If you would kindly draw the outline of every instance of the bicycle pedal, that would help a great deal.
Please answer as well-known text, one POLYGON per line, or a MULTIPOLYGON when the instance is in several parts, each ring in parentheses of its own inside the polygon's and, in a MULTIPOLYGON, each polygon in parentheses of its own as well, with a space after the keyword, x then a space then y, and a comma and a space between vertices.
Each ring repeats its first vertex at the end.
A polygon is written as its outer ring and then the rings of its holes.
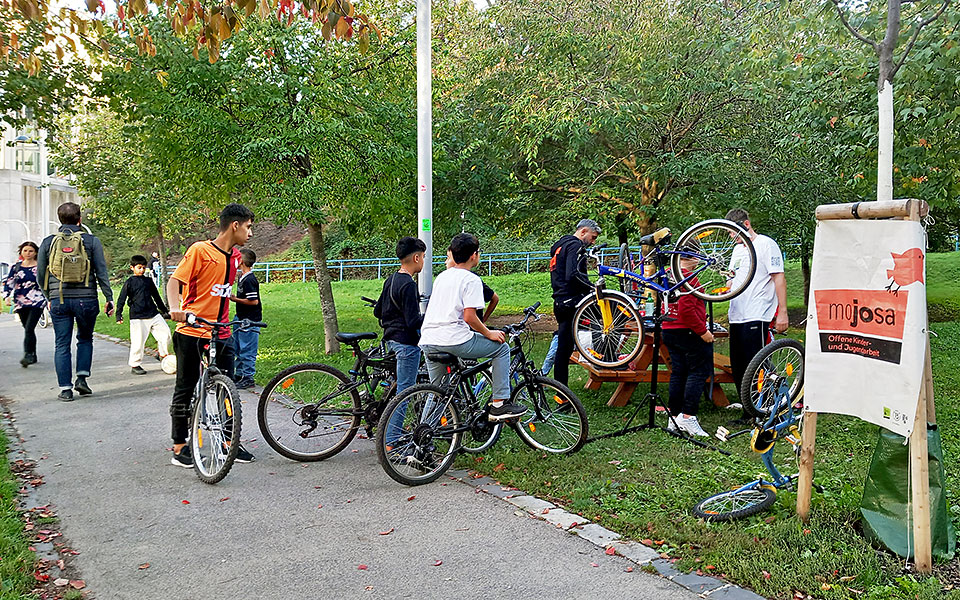
POLYGON ((729 430, 722 426, 718 426, 715 436, 719 441, 727 442, 729 434, 730 434, 729 430))

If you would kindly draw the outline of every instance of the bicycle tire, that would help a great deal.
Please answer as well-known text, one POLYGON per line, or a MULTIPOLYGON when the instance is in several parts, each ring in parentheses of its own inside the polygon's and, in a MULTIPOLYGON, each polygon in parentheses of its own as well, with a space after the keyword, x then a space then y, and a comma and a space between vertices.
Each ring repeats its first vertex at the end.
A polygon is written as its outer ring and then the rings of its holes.
MULTIPOLYGON (((713 219, 700 222, 687 229, 680 237, 676 245, 677 250, 693 245, 702 248, 701 253, 713 262, 697 274, 699 287, 687 282, 682 286, 699 299, 711 302, 727 301, 739 295, 749 286, 756 272, 757 261, 755 248, 746 231, 731 221, 720 219, 713 219), (746 276, 741 280, 738 276, 735 287, 728 285, 729 280, 734 279, 734 273, 729 267, 738 240, 743 242, 750 264, 738 268, 737 275, 745 268, 746 276)), ((676 282, 681 279, 680 254, 671 254, 671 270, 676 282)))
POLYGON ((511 396, 511 402, 525 406, 529 409, 513 426, 520 438, 532 448, 555 454, 571 454, 580 450, 587 441, 589 429, 586 411, 578 398, 568 387, 553 379, 543 376, 536 376, 515 388, 511 396), (553 388, 552 393, 548 396, 546 388, 553 388))
POLYGON ((787 338, 780 338, 768 344, 755 355, 748 364, 740 388, 740 397, 744 410, 754 418, 765 419, 770 416, 771 411, 776 403, 776 389, 783 378, 788 378, 790 399, 791 404, 797 401, 799 394, 803 387, 804 369, 804 347, 798 340, 787 338))
MULTIPOLYGON (((484 421, 475 425, 472 429, 461 436, 461 450, 466 453, 475 454, 484 452, 497 442, 502 432, 503 426, 502 422, 493 423, 488 421, 484 421)), ((492 383, 491 376, 488 371, 481 371, 476 375, 480 380, 471 385, 473 391, 480 406, 484 406, 492 397, 492 383)))
POLYGON ((223 374, 216 374, 209 377, 207 388, 203 398, 195 398, 191 419, 191 432, 190 441, 194 470, 201 481, 210 484, 218 483, 230 472, 239 451, 242 425, 241 406, 238 400, 239 393, 233 381, 223 374), (214 391, 211 403, 211 391, 214 391))
POLYGON ((355 436, 361 424, 362 416, 362 401, 356 389, 332 398, 344 406, 330 406, 326 408, 310 408, 317 406, 317 399, 323 399, 336 392, 336 388, 352 384, 350 378, 334 367, 320 363, 303 363, 289 367, 274 377, 264 388, 258 404, 258 422, 261 433, 268 444, 279 454, 289 459, 302 462, 315 462, 334 456, 348 446, 355 436), (316 435, 309 435, 318 429, 322 431, 316 435), (295 444, 299 439, 304 442, 295 444))
MULTIPOLYGON (((634 266, 631 252, 627 243, 623 243, 620 247, 618 257, 617 267, 626 271, 634 272, 634 266)), ((618 278, 620 291, 626 294, 632 294, 636 295, 638 293, 637 284, 624 278, 618 278)))
POLYGON ((609 303, 609 312, 614 315, 612 325, 617 328, 609 332, 604 332, 601 306, 595 294, 577 308, 573 320, 575 345, 580 355, 589 362, 601 368, 615 368, 628 364, 640 353, 644 344, 644 332, 643 321, 633 303, 609 292, 604 292, 601 300, 609 303), (612 338, 618 334, 621 338, 618 343, 612 338))
POLYGON ((693 507, 692 511, 695 516, 711 522, 717 522, 728 521, 747 517, 761 512, 773 505, 776 500, 776 492, 768 487, 762 487, 758 486, 719 493, 702 500, 693 507))
POLYGON ((431 384, 420 384, 407 389, 392 400, 385 409, 377 428, 376 444, 378 459, 386 474, 399 483, 409 486, 423 485, 435 481, 451 466, 460 448, 461 432, 444 434, 444 430, 455 429, 461 421, 455 401, 444 402, 439 411, 433 399, 445 397, 447 392, 443 387, 431 384), (390 424, 395 412, 402 424, 399 428, 390 424), (431 402, 433 407, 425 419, 423 411, 431 402), (437 450, 439 440, 441 449, 437 450))

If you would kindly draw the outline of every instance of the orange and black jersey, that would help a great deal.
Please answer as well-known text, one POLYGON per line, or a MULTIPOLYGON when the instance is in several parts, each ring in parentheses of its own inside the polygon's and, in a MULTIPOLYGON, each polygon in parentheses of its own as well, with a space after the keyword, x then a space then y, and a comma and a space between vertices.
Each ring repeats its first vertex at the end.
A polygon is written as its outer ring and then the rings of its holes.
MULTIPOLYGON (((171 277, 181 283, 181 310, 192 313, 209 321, 224 322, 229 321, 229 300, 240 262, 239 248, 234 247, 228 252, 219 248, 211 241, 201 241, 191 245, 171 277)), ((185 323, 180 323, 175 330, 179 333, 196 337, 210 338, 210 331, 205 328, 190 327, 185 323)), ((230 330, 223 330, 221 334, 222 339, 230 336, 230 330)))

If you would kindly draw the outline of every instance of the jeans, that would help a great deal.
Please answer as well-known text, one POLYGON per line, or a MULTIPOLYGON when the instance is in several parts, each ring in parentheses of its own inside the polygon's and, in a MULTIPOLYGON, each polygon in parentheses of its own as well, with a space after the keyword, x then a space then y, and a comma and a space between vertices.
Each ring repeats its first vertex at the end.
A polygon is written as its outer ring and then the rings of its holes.
POLYGON ((93 350, 93 331, 99 311, 99 301, 95 298, 65 298, 61 303, 57 297, 50 302, 50 312, 55 334, 55 367, 60 390, 71 389, 73 385, 71 342, 73 335, 74 322, 76 322, 77 330, 76 338, 77 342, 76 373, 77 377, 88 377, 91 373, 93 350))
POLYGON ((556 331, 553 336, 542 366, 541 373, 545 376, 549 374, 555 363, 559 342, 559 335, 556 331))
POLYGON ((730 357, 732 374, 739 394, 744 374, 749 363, 752 359, 769 341, 769 322, 763 321, 754 321, 743 323, 731 323, 729 329, 730 357))
POLYGON ((36 355, 36 347, 37 341, 35 329, 43 313, 44 308, 41 306, 26 306, 16 310, 24 330, 24 340, 23 344, 24 354, 36 355))
POLYGON ((669 386, 669 409, 671 415, 676 416, 682 413, 693 416, 697 415, 700 400, 704 393, 706 382, 713 370, 713 346, 689 329, 664 329, 662 334, 663 341, 668 350, 671 364, 671 374, 669 386))
MULTIPOLYGON (((177 372, 170 412, 172 423, 172 439, 175 444, 185 443, 188 438, 191 403, 195 386, 200 378, 201 357, 206 354, 210 340, 174 332, 172 337, 174 350, 177 358, 177 372)), ((217 341, 217 352, 216 363, 222 373, 232 378, 233 374, 234 352, 231 339, 217 341)))
POLYGON ((235 371, 238 381, 246 379, 252 381, 255 371, 255 364, 257 356, 260 332, 258 328, 253 328, 241 331, 235 331, 233 334, 233 342, 236 348, 235 371))
POLYGON ((396 393, 399 394, 411 386, 415 385, 420 362, 421 351, 418 346, 403 344, 399 342, 388 340, 387 343, 389 349, 396 353, 397 367, 396 378, 397 376, 397 386, 396 393))
POLYGON ((569 306, 564 304, 555 303, 554 310, 558 326, 557 341, 557 348, 554 367, 554 379, 568 386, 570 358, 574 349, 574 334, 573 321, 576 309, 576 302, 571 302, 569 306))
MULTIPOLYGON (((509 375, 510 361, 510 348, 508 344, 491 341, 478 333, 473 333, 473 338, 461 344, 450 346, 421 345, 424 355, 435 352, 446 352, 462 358, 490 358, 492 363, 492 371, 493 389, 492 400, 497 401, 509 399, 510 395, 509 375)), ((437 383, 445 374, 445 365, 432 362, 428 359, 427 365, 430 376, 432 382, 437 383)))

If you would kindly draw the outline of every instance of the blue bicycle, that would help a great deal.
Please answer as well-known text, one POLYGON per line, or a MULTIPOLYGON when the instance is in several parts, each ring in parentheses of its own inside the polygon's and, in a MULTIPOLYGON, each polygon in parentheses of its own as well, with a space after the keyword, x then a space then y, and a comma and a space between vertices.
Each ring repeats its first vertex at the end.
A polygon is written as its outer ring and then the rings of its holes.
POLYGON ((745 409, 755 416, 754 427, 731 434, 723 427, 718 428, 716 437, 723 441, 751 432, 751 449, 760 454, 762 462, 770 476, 769 481, 761 475, 757 479, 735 489, 719 493, 700 501, 692 510, 694 515, 709 521, 727 521, 754 515, 766 509, 775 502, 778 490, 791 488, 798 475, 782 475, 773 463, 773 451, 777 441, 782 439, 792 445, 795 454, 799 454, 801 439, 799 426, 803 393, 803 346, 793 339, 779 339, 768 345, 755 356, 746 370, 741 391, 745 409))
MULTIPOLYGON (((615 368, 629 363, 639 354, 644 344, 644 324, 635 300, 637 293, 606 289, 605 276, 613 276, 622 282, 621 288, 631 287, 649 289, 668 300, 676 294, 689 293, 707 302, 728 301, 744 291, 752 280, 756 270, 756 253, 748 233, 736 223, 721 218, 701 222, 687 229, 680 237, 674 249, 665 249, 670 241, 670 230, 665 228, 641 238, 640 245, 653 247, 636 262, 647 274, 636 273, 625 268, 611 267, 602 264, 596 253, 602 246, 588 254, 598 259, 598 278, 593 292, 579 302, 574 317, 574 339, 576 347, 582 357, 600 368, 615 368), (681 261, 685 262, 688 270, 681 269, 681 261)), ((619 259, 621 264, 633 264, 629 251, 619 259)))

